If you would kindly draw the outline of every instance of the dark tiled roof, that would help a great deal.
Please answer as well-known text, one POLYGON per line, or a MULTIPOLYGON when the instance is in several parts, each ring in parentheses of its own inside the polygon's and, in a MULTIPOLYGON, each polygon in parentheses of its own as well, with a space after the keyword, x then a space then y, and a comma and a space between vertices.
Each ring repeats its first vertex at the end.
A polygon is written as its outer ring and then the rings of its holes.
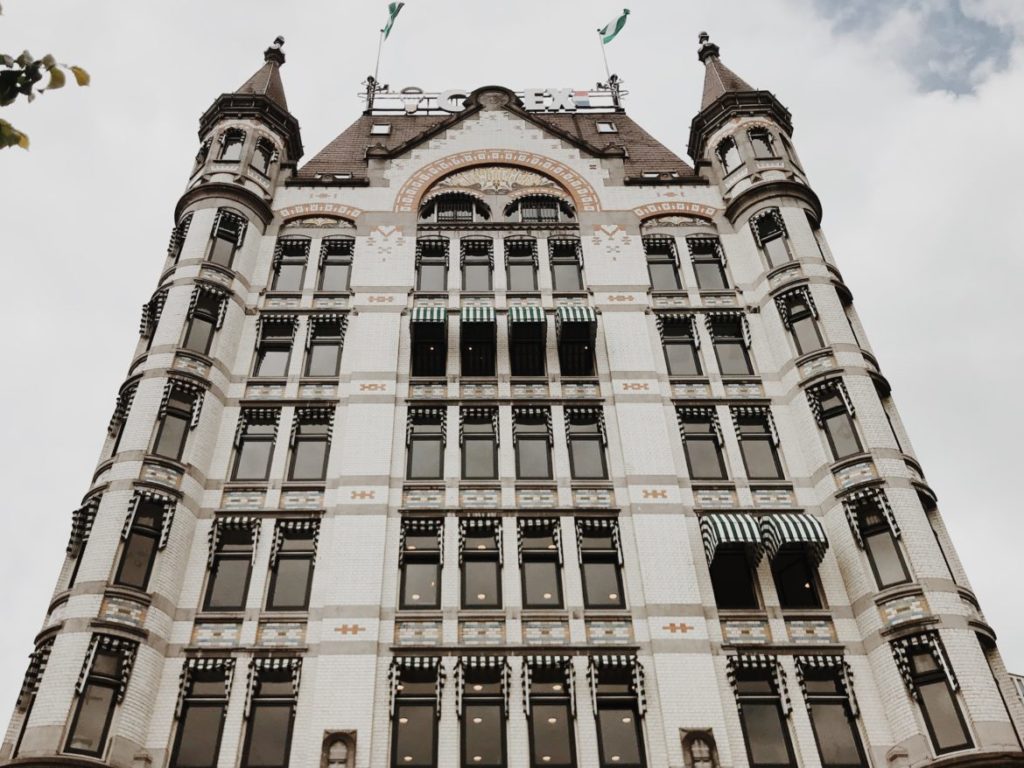
POLYGON ((239 94, 252 94, 265 96, 282 108, 287 112, 287 104, 278 61, 269 60, 235 92, 239 94))
POLYGON ((748 91, 756 90, 725 65, 721 61, 717 55, 712 55, 707 57, 705 64, 705 76, 701 106, 702 111, 727 92, 748 91))

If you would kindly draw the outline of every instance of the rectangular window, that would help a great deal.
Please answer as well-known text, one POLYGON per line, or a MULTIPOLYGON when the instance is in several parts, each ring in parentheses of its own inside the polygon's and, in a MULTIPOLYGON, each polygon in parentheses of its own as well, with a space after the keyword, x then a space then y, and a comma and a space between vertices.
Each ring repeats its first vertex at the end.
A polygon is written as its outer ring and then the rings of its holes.
POLYGON ((530 747, 530 768, 575 768, 575 736, 573 724, 574 713, 570 696, 571 688, 570 677, 572 672, 567 659, 558 665, 534 666, 530 671, 528 698, 528 720, 530 747))
POLYGON ((265 659, 266 665, 257 668, 255 686, 251 694, 241 768, 288 768, 297 692, 296 687, 298 670, 289 665, 281 666, 273 665, 278 659, 265 659))
POLYGON ((821 349, 824 345, 820 330, 816 321, 817 313, 816 309, 808 289, 804 287, 780 296, 776 300, 784 325, 788 328, 798 353, 802 355, 821 349))
POLYGON ((467 479, 496 479, 498 475, 497 456, 498 439, 497 432, 497 409, 468 408, 462 410, 461 417, 462 463, 462 478, 467 479))
POLYGON ((749 355, 744 318, 730 314, 720 314, 718 315, 709 315, 709 327, 720 372, 725 376, 738 375, 752 375, 753 369, 749 355))
MULTIPOLYGON (((427 663, 415 664, 407 663, 399 668, 396 689, 394 695, 392 725, 391 768, 437 768, 438 716, 438 694, 437 685, 439 669, 435 659, 433 666, 427 663)), ((426 662, 426 659, 406 659, 405 662, 426 662)))
POLYGON ((554 198, 537 195, 519 198, 517 208, 520 222, 549 223, 559 221, 559 201, 554 198))
POLYGON ((220 746, 227 706, 229 681, 229 660, 213 659, 196 660, 190 659, 187 663, 195 666, 187 668, 184 695, 181 705, 176 738, 170 763, 171 768, 217 768, 220 746))
POLYGON ((750 222, 757 242, 764 254, 769 268, 775 268, 791 260, 792 256, 789 249, 787 232, 781 215, 778 209, 772 208, 761 212, 750 222))
POLYGON ((599 659, 592 658, 592 683, 595 687, 594 694, 599 751, 599 768, 644 768, 646 763, 642 729, 640 723, 640 710, 635 681, 635 666, 638 662, 632 657, 610 657, 615 663, 598 664, 599 659))
POLYGON ((548 243, 553 287, 554 291, 567 291, 571 292, 583 290, 583 282, 581 266, 581 253, 579 240, 573 239, 549 239, 548 243))
POLYGON ((505 241, 508 291, 528 292, 537 290, 537 243, 534 239, 514 239, 505 241))
POLYGON ((278 241, 276 245, 274 257, 274 272, 272 284, 272 291, 298 291, 302 289, 308 257, 310 244, 309 240, 304 238, 286 238, 278 241))
POLYGON ((690 253, 698 287, 702 290, 723 290, 729 288, 728 280, 725 272, 724 257, 721 245, 718 238, 688 238, 686 242, 690 253))
POLYGON ((330 292, 348 292, 350 288, 354 243, 352 239, 331 238, 322 240, 320 258, 320 267, 319 290, 330 292))
POLYGON ((153 446, 152 452, 160 456, 177 461, 181 460, 192 419, 195 398, 202 395, 173 388, 165 397, 162 413, 153 446))
MULTIPOLYGON (((503 676, 503 667, 492 664, 469 664, 462 660, 464 680, 461 705, 461 768, 504 768, 507 764, 506 749, 505 708, 503 676)), ((492 658, 486 656, 485 661, 491 662, 492 658)))
POLYGON ((862 447, 853 422, 851 410, 842 392, 836 388, 830 388, 812 395, 816 400, 818 422, 824 431, 835 460, 861 452, 862 447))
POLYGON ((774 427, 768 412, 756 412, 760 409, 747 409, 740 407, 733 409, 733 416, 740 448, 748 478, 755 479, 780 479, 784 477, 778 452, 774 427))
POLYGON ((447 350, 447 309, 442 306, 415 306, 413 310, 410 327, 412 343, 411 358, 411 375, 415 377, 430 376, 444 376, 446 372, 447 350))
POLYGON ((820 757, 822 768, 859 768, 867 764, 865 755, 841 672, 835 667, 809 667, 800 665, 807 705, 820 757))
POLYGON ((416 246, 416 290, 428 292, 447 292, 448 242, 445 238, 419 239, 416 246))
POLYGON ((134 506, 130 528, 128 529, 119 564, 114 579, 115 584, 145 591, 147 587, 160 542, 163 528, 166 502, 153 498, 139 496, 131 502, 134 506))
POLYGON ((796 764, 792 748, 791 739, 781 704, 776 676, 771 669, 754 667, 742 667, 736 671, 735 687, 742 728, 746 743, 750 768, 795 768, 796 764))
POLYGON ((595 376, 596 313, 588 307, 574 306, 559 306, 556 317, 557 323, 558 350, 561 373, 563 377, 572 377, 595 376))
POLYGON ((496 609, 502 607, 501 578, 501 548, 500 521, 492 519, 464 519, 460 521, 461 533, 460 551, 462 574, 462 608, 467 609, 496 609))
POLYGON ((746 549, 741 546, 724 546, 717 549, 709 568, 716 604, 720 610, 757 610, 760 606, 755 581, 755 574, 746 549))
POLYGON ((644 236, 643 241, 651 287, 655 291, 672 291, 679 290, 681 286, 678 271, 678 256, 674 238, 666 236, 644 236))
POLYGON ((754 128, 748 131, 748 136, 754 151, 754 155, 756 159, 772 159, 776 157, 774 145, 774 139, 770 131, 766 128, 754 128))
POLYGON ((576 519, 577 538, 584 597, 584 607, 590 609, 620 609, 625 607, 621 567, 622 560, 617 521, 609 519, 576 519))
POLYGON ((209 353, 214 333, 219 325, 223 302, 226 301, 226 297, 216 292, 204 290, 198 290, 193 300, 182 346, 187 350, 204 355, 209 353))
POLYGON ((473 239, 461 241, 462 259, 462 291, 481 291, 488 292, 492 290, 493 244, 491 240, 473 239))
POLYGON ((559 525, 557 519, 532 520, 519 520, 519 539, 522 585, 522 601, 524 609, 563 608, 561 577, 561 554, 559 525))
POLYGON ((817 568, 810 558, 806 549, 800 546, 785 546, 772 559, 771 567, 781 609, 817 609, 823 606, 817 585, 817 568))
POLYGON ((863 546, 876 581, 880 589, 908 582, 910 578, 904 558, 896 539, 893 528, 878 500, 866 499, 853 507, 854 523, 859 526, 859 531, 863 546))
POLYGON ((471 377, 495 377, 496 355, 496 324, 494 320, 493 309, 488 307, 463 307, 460 325, 460 355, 462 376, 471 377), (489 317, 489 322, 484 320, 489 317))
POLYGON ((267 611, 291 611, 306 610, 308 606, 316 553, 316 541, 319 523, 315 521, 278 521, 271 561, 270 581, 266 604, 267 611))
POLYGON ((210 262, 229 269, 232 267, 234 257, 243 240, 246 228, 246 220, 239 215, 223 210, 218 210, 211 236, 211 242, 207 258, 210 262))
POLYGON ((722 439, 716 414, 710 409, 682 409, 677 412, 690 477, 695 480, 718 480, 727 478, 725 462, 722 450, 722 439))
POLYGON ((909 670, 921 711, 926 723, 935 751, 939 754, 972 747, 973 743, 966 726, 963 715, 945 670, 935 658, 936 649, 928 645, 910 647, 908 654, 909 670))
POLYGON ((243 410, 236 438, 236 455, 231 480, 239 480, 262 481, 268 478, 276 439, 279 410, 268 409, 263 411, 243 410))
POLYGON ((509 350, 510 370, 512 376, 544 376, 546 369, 546 321, 543 308, 538 306, 512 306, 509 311, 509 350))
POLYGON ((333 411, 329 409, 297 409, 295 416, 296 422, 292 436, 292 448, 288 479, 301 481, 324 480, 330 447, 331 429, 333 411))
POLYGON ((606 439, 603 415, 599 409, 591 408, 567 408, 565 412, 567 439, 569 451, 571 479, 607 479, 608 473, 605 452, 606 439))
POLYGON ((445 437, 444 412, 439 408, 431 409, 411 409, 409 415, 409 424, 407 430, 407 444, 408 454, 407 479, 439 479, 443 478, 445 437))
POLYGON ((231 611, 242 610, 245 606, 256 543, 258 520, 243 519, 239 524, 218 520, 214 522, 213 554, 210 564, 210 573, 203 608, 208 611, 231 611))
POLYGON ((97 644, 83 684, 79 685, 79 693, 64 752, 98 757, 103 755, 113 714, 122 693, 122 670, 125 662, 123 650, 113 644, 119 641, 105 637, 101 638, 93 637, 93 643, 97 644))
POLYGON ((513 412, 513 423, 516 463, 516 478, 522 480, 546 480, 552 478, 551 443, 550 410, 534 408, 515 408, 513 412))
POLYGON ((308 318, 309 330, 305 375, 312 377, 337 377, 339 370, 346 324, 345 318, 340 315, 312 315, 308 318))
POLYGON ((436 609, 440 607, 441 596, 440 585, 442 558, 443 521, 435 519, 408 519, 403 522, 400 556, 401 579, 400 594, 400 609, 436 609))
POLYGON ((283 377, 287 375, 297 319, 291 316, 263 316, 259 323, 259 336, 253 373, 254 377, 283 377))
POLYGON ((658 322, 661 333, 668 374, 674 376, 700 376, 702 372, 698 350, 698 341, 692 315, 658 315, 658 322))

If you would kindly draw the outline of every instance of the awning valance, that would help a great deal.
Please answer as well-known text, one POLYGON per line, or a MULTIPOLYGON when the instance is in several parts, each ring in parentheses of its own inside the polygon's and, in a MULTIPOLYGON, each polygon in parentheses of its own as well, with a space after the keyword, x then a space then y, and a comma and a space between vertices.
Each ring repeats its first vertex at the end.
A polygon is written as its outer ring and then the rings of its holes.
POLYGON ((597 320, 595 309, 586 306, 564 305, 557 308, 556 318, 559 325, 564 324, 578 323, 585 324, 596 324, 597 320))
POLYGON ((738 513, 723 513, 703 515, 700 520, 701 534, 708 563, 712 563, 719 547, 726 545, 742 545, 748 550, 755 566, 763 554, 763 541, 761 531, 754 517, 748 514, 738 513))
POLYGON ((538 306, 517 305, 509 307, 508 314, 509 323, 544 323, 546 319, 544 311, 542 307, 538 306))
POLYGON ((461 308, 460 319, 462 323, 495 323, 495 312, 493 307, 487 306, 467 306, 461 308))
POLYGON ((412 308, 411 317, 411 322, 416 323, 445 323, 447 319, 447 311, 446 307, 440 306, 417 306, 412 308))
POLYGON ((761 528, 766 552, 770 558, 774 558, 785 545, 805 546, 816 563, 820 561, 828 547, 828 540, 823 526, 820 521, 809 515, 801 513, 772 514, 761 518, 761 528))

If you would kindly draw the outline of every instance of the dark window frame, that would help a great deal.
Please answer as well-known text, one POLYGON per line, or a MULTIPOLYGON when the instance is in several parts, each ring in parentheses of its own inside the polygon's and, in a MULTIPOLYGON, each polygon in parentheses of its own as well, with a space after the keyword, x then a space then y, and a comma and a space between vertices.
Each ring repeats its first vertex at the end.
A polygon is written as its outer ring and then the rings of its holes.
POLYGON ((217 161, 222 162, 241 162, 244 152, 244 147, 247 136, 245 131, 237 128, 229 128, 220 135, 220 142, 221 147, 217 157, 217 161), (228 156, 230 151, 232 156, 228 156), (235 149, 237 146, 237 154, 235 149))
POLYGON ((570 463, 570 480, 609 480, 609 466, 606 447, 605 427, 596 416, 574 416, 567 412, 565 416, 567 427, 566 437, 570 463), (598 454, 600 458, 601 470, 599 474, 580 474, 581 468, 577 467, 578 462, 575 449, 577 443, 581 443, 596 442, 598 446, 598 454), (591 424, 594 428, 590 429, 591 424))
POLYGON ((737 685, 736 696, 740 705, 739 718, 748 760, 749 768, 796 768, 797 764, 794 752, 792 735, 788 726, 788 720, 782 707, 781 698, 777 683, 772 674, 768 671, 757 670, 757 677, 768 680, 771 693, 759 693, 741 692, 740 688, 745 677, 749 679, 755 675, 748 673, 742 676, 737 676, 737 685), (778 715, 783 743, 788 755, 788 761, 781 763, 770 763, 756 762, 751 748, 748 728, 743 708, 744 703, 763 705, 773 705, 778 715))
POLYGON ((265 177, 269 177, 271 167, 277 158, 278 152, 277 148, 271 140, 264 136, 260 136, 257 140, 254 146, 253 154, 249 165, 265 177))
POLYGON ((709 565, 709 572, 716 606, 721 610, 731 610, 758 611, 763 609, 763 601, 758 588, 756 568, 745 548, 734 546, 722 546, 717 549, 714 557, 709 565), (720 572, 724 568, 728 568, 731 575, 737 572, 741 559, 745 580, 741 587, 745 589, 749 586, 749 595, 742 596, 753 598, 749 603, 737 599, 734 593, 726 595, 725 591, 736 585, 721 583, 725 575, 720 572))
POLYGON ((310 333, 310 337, 304 365, 304 376, 315 378, 321 377, 336 378, 339 374, 344 346, 345 330, 345 323, 340 320, 333 320, 326 322, 315 322, 312 315, 307 322, 313 323, 310 333), (319 347, 336 347, 337 351, 335 358, 333 371, 325 373, 311 372, 315 357, 314 349, 319 347))
MULTIPOLYGON (((289 454, 287 477, 289 481, 320 482, 326 480, 327 468, 330 455, 331 441, 330 424, 318 420, 314 421, 299 421, 292 437, 289 454), (296 473, 300 457, 300 445, 315 443, 324 443, 322 465, 318 476, 296 477, 296 473), (307 427, 311 431, 304 431, 307 427)), ((295 419, 301 419, 300 415, 296 414, 295 419)))
POLYGON ((449 241, 445 238, 430 237, 418 239, 416 245, 416 271, 415 290, 422 292, 446 292, 448 288, 449 256, 449 241), (443 271, 443 281, 440 287, 423 287, 424 279, 423 266, 440 266, 443 271))
POLYGON ((803 355, 822 350, 826 345, 820 327, 808 302, 802 296, 796 295, 786 299, 787 306, 789 331, 798 355, 803 355), (817 346, 805 348, 801 340, 802 333, 798 331, 798 324, 804 328, 809 328, 817 340, 817 346))
POLYGON ((665 235, 648 235, 641 238, 646 261, 651 292, 670 292, 684 290, 679 268, 678 248, 674 237, 665 235), (656 283, 655 275, 667 274, 665 266, 671 267, 670 271, 675 285, 665 286, 656 283), (652 271, 652 266, 663 268, 656 271, 652 271))
POLYGON ((146 591, 155 565, 164 523, 164 516, 168 513, 162 502, 141 497, 130 503, 137 504, 129 530, 121 550, 120 559, 113 580, 114 585, 146 591), (148 556, 148 561, 143 573, 141 584, 134 584, 124 580, 124 572, 132 550, 133 542, 141 539, 149 541, 151 546, 148 556), (148 525, 149 513, 144 508, 151 506, 156 507, 159 513, 155 525, 148 525))
POLYGON ((668 375, 674 377, 699 377, 704 375, 696 335, 696 330, 692 320, 688 318, 683 320, 664 320, 661 325, 661 332, 662 346, 668 375), (672 357, 669 349, 674 347, 684 347, 689 349, 691 358, 694 364, 694 372, 681 372, 675 371, 672 357))
POLYGON ((586 285, 583 277, 581 247, 579 239, 575 238, 549 238, 548 243, 549 260, 552 282, 552 287, 555 292, 578 292, 586 290, 586 285), (555 267, 566 267, 571 266, 575 268, 575 272, 577 287, 560 286, 558 277, 559 272, 555 267))
POLYGON ((740 153, 738 144, 733 136, 727 136, 720 141, 716 146, 714 152, 724 172, 723 176, 728 176, 735 170, 743 165, 742 157, 740 153))
POLYGON ((418 547, 410 547, 408 543, 408 536, 411 532, 418 536, 427 535, 416 531, 406 531, 403 535, 403 549, 400 555, 401 561, 400 565, 398 605, 399 610, 439 610, 442 604, 443 580, 443 558, 442 547, 439 537, 443 536, 444 526, 443 521, 438 521, 439 529, 432 534, 433 540, 432 549, 422 549, 418 547), (412 602, 406 600, 406 596, 408 569, 408 564, 428 565, 433 566, 435 575, 435 598, 428 603, 412 602))
POLYGON ((294 321, 290 319, 278 320, 272 317, 264 318, 260 330, 260 334, 256 347, 252 372, 252 378, 283 378, 287 376, 291 363, 295 333, 294 321), (285 359, 283 373, 262 373, 261 368, 264 363, 264 355, 270 351, 279 353, 283 351, 287 352, 285 359), (268 335, 268 329, 274 326, 289 327, 289 335, 274 336, 268 335))
POLYGON ((547 418, 540 416, 529 416, 513 412, 513 417, 515 425, 515 447, 514 445, 516 480, 540 481, 553 479, 553 463, 549 421, 550 413, 547 418), (543 442, 547 470, 544 475, 524 477, 522 470, 522 446, 535 444, 543 442))
POLYGON ((804 668, 801 673, 806 681, 834 679, 836 692, 832 693, 814 691, 812 683, 805 686, 805 698, 820 762, 824 768, 859 768, 868 764, 861 734, 850 706, 850 699, 838 677, 838 671, 833 669, 820 670, 804 668), (822 754, 822 736, 816 723, 814 710, 814 706, 842 707, 855 746, 858 753, 858 761, 854 763, 840 763, 826 762, 822 754))
POLYGON ((261 421, 252 423, 247 421, 237 441, 231 476, 232 481, 238 480, 256 482, 264 482, 268 480, 273 462, 273 457, 276 446, 277 431, 274 423, 261 421), (246 446, 250 444, 264 443, 269 442, 270 446, 265 467, 261 477, 238 477, 246 446), (263 427, 273 427, 273 430, 265 431, 250 432, 249 428, 254 426, 263 427))
POLYGON ((759 160, 772 159, 777 159, 779 156, 775 149, 775 140, 771 131, 765 127, 758 126, 748 129, 747 133, 753 152, 754 158, 759 160))
MULTIPOLYGON (((287 768, 289 763, 294 734, 296 700, 294 695, 287 696, 278 694, 274 695, 260 695, 259 689, 262 684, 260 680, 250 702, 249 714, 245 726, 245 732, 241 755, 240 768, 249 768, 252 755, 252 741, 255 730, 253 725, 258 709, 280 709, 287 708, 289 712, 289 718, 283 748, 284 762, 272 768, 287 768)), ((267 764, 261 763, 259 768, 267 768, 267 764)), ((285 670, 290 674, 290 670, 285 670)))
MULTIPOLYGON (((503 605, 501 541, 496 529, 492 529, 489 535, 494 546, 483 549, 470 549, 464 546, 460 554, 461 558, 460 569, 460 605, 463 610, 501 610, 503 605), (493 565, 495 576, 496 595, 493 600, 474 604, 467 597, 472 593, 469 570, 465 564, 470 562, 483 563, 493 565)), ((466 538, 483 538, 482 533, 467 531, 466 538)), ((495 526, 500 526, 500 519, 495 522, 495 526)))
POLYGON ((250 538, 250 542, 246 550, 243 544, 232 544, 232 549, 221 548, 225 543, 222 535, 217 548, 214 552, 208 569, 202 607, 203 612, 237 612, 245 609, 252 578, 253 568, 253 551, 256 545, 254 529, 248 528, 250 538), (211 605, 217 578, 219 564, 223 561, 234 561, 241 560, 247 563, 247 571, 240 593, 240 601, 231 604, 215 606, 211 605))
POLYGON ((860 535, 864 545, 864 552, 879 590, 908 583, 912 581, 908 562, 884 512, 876 506, 875 502, 867 501, 855 506, 855 522, 859 527, 860 535), (904 576, 901 580, 883 583, 877 562, 879 558, 875 551, 873 543, 880 536, 886 536, 904 576))
POLYGON ((185 327, 181 344, 183 349, 205 356, 209 355, 213 340, 216 334, 218 321, 220 315, 222 302, 227 301, 225 297, 206 291, 201 291, 195 300, 185 327), (193 334, 196 330, 197 320, 208 325, 205 337, 205 343, 194 346, 189 345, 193 340, 193 334))
POLYGON ((62 752, 100 758, 106 751, 113 718, 119 704, 119 694, 122 684, 121 675, 124 659, 119 651, 97 648, 93 660, 81 691, 77 696, 74 712, 62 752), (102 688, 110 691, 110 698, 98 741, 100 747, 96 750, 72 747, 72 743, 88 701, 87 695, 92 688, 102 688), (101 656, 111 656, 117 659, 113 674, 108 674, 97 670, 96 659, 101 656))
POLYGON ((494 291, 494 270, 493 266, 494 254, 494 244, 492 239, 475 237, 462 239, 460 243, 460 257, 461 291, 472 293, 489 293, 494 291), (485 287, 475 286, 469 286, 469 277, 476 274, 482 266, 486 270, 487 278, 485 287))
POLYGON ((276 292, 287 292, 292 293, 302 291, 304 287, 306 271, 308 267, 310 240, 304 237, 293 237, 280 238, 276 245, 280 252, 276 254, 270 290, 276 292), (283 272, 282 267, 300 267, 298 285, 294 287, 280 285, 283 272))
POLYGON ((780 480, 785 479, 781 456, 776 444, 772 428, 766 417, 734 415, 738 430, 739 445, 746 475, 750 480, 780 480), (748 456, 748 448, 754 444, 766 443, 774 468, 774 472, 767 473, 761 472, 755 473, 751 468, 757 456, 751 451, 748 456), (743 431, 752 427, 763 427, 763 432, 743 431))
POLYGON ((152 443, 151 452, 155 455, 178 462, 183 458, 191 429, 192 412, 195 407, 195 395, 190 395, 177 389, 172 389, 164 409, 164 414, 160 417, 156 432, 152 443), (170 419, 176 421, 182 425, 181 437, 176 449, 173 453, 161 452, 162 442, 170 419), (190 402, 187 411, 182 403, 187 396, 190 402))
MULTIPOLYGON (((181 714, 177 719, 178 723, 172 749, 171 758, 168 764, 170 768, 178 768, 181 748, 183 742, 186 736, 185 727, 188 712, 193 708, 217 708, 221 709, 218 732, 215 738, 214 755, 214 762, 202 768, 217 768, 219 752, 222 742, 228 702, 228 696, 225 688, 221 696, 205 695, 198 695, 193 690, 194 679, 190 679, 189 684, 189 691, 184 695, 181 705, 181 714)), ((201 674, 213 676, 214 669, 201 674)), ((222 680, 225 674, 221 671, 217 670, 222 680)), ((195 765, 188 768, 197 768, 195 765)))
POLYGON ((408 418, 412 419, 411 428, 408 438, 406 469, 406 480, 443 480, 445 467, 445 440, 443 420, 439 417, 412 413, 408 418), (414 453, 418 452, 416 447, 417 443, 436 443, 436 449, 438 453, 438 471, 436 475, 413 475, 414 453), (436 430, 428 428, 436 426, 436 430))
POLYGON ((275 560, 271 567, 265 602, 265 610, 269 612, 308 611, 315 569, 316 548, 315 543, 315 535, 313 531, 291 531, 285 530, 278 533, 282 538, 282 546, 281 551, 277 552, 275 560), (275 600, 276 592, 280 583, 280 564, 283 560, 303 560, 308 561, 304 598, 300 605, 280 605, 275 600), (308 542, 308 546, 301 548, 286 549, 283 545, 285 540, 308 542))
POLYGON ((354 259, 354 242, 353 238, 337 237, 323 239, 321 245, 321 254, 317 284, 317 291, 347 293, 351 291, 351 282, 354 259), (344 286, 339 288, 327 286, 328 267, 347 267, 345 274, 344 286))
POLYGON ((744 335, 743 320, 735 317, 717 317, 712 319, 712 344, 720 373, 724 376, 752 376, 756 375, 751 355, 744 335), (723 353, 727 347, 738 350, 744 363, 744 371, 724 371, 723 353))
POLYGON ((702 291, 721 291, 730 290, 731 286, 728 275, 726 271, 721 243, 717 238, 705 237, 691 237, 686 240, 688 250, 690 254, 698 289, 702 291), (704 280, 708 267, 714 267, 715 272, 721 284, 705 285, 704 280))
POLYGON ((711 414, 688 414, 684 413, 679 416, 682 420, 681 434, 688 473, 692 480, 701 481, 720 481, 729 479, 729 473, 725 457, 723 442, 715 423, 715 417, 711 414), (718 465, 718 474, 710 474, 703 472, 697 473, 695 468, 699 447, 710 440, 718 465))
POLYGON ((497 480, 499 476, 498 457, 498 434, 495 428, 494 418, 490 416, 468 414, 463 416, 463 420, 460 451, 461 476, 462 480, 478 481, 497 480), (491 460, 491 473, 484 475, 469 476, 468 471, 471 450, 487 450, 488 443, 491 460), (467 424, 471 427, 477 427, 488 426, 489 430, 466 429, 467 424))
MULTIPOLYGON (((589 534, 596 538, 593 531, 584 526, 578 533, 580 540, 579 556, 580 560, 580 571, 584 608, 590 610, 623 610, 627 609, 621 554, 613 537, 609 547, 589 547, 585 546, 585 540, 589 534), (587 570, 586 566, 591 564, 612 565, 617 586, 617 600, 614 605, 610 602, 599 602, 591 600, 587 584, 587 570)), ((608 536, 613 536, 609 531, 608 536)))
MULTIPOLYGON (((571 672, 565 671, 565 678, 558 691, 535 690, 532 683, 529 690, 524 692, 529 699, 530 711, 527 722, 530 768, 577 768, 577 735, 573 722, 574 716, 568 677, 571 672), (543 761, 537 753, 537 736, 534 724, 537 706, 550 707, 559 707, 562 711, 568 733, 569 759, 567 763, 558 764, 543 761)), ((545 670, 536 670, 532 677, 537 678, 537 673, 545 670)))
POLYGON ((823 587, 818 570, 818 564, 814 561, 806 547, 799 545, 784 545, 774 556, 770 564, 770 568, 781 610, 787 611, 817 610, 827 607, 823 587), (796 593, 788 592, 782 587, 786 584, 779 579, 785 578, 788 571, 802 565, 805 569, 801 575, 806 577, 804 585, 805 593, 796 593), (800 594, 804 595, 809 599, 803 603, 799 598, 800 594))
POLYGON ((961 750, 973 748, 974 744, 962 707, 943 667, 933 659, 931 647, 912 648, 908 653, 907 659, 914 685, 919 691, 924 686, 943 686, 952 707, 956 713, 966 741, 958 745, 940 748, 932 719, 927 710, 923 697, 919 693, 918 708, 925 722, 933 750, 938 756, 961 750), (915 669, 914 656, 925 655, 932 657, 934 670, 926 672, 920 672, 915 669))
POLYGON ((551 519, 551 534, 554 547, 529 547, 526 542, 533 527, 521 530, 520 559, 521 603, 524 610, 562 610, 565 606, 563 567, 559 543, 558 519, 551 519), (529 591, 527 587, 528 577, 531 571, 527 564, 553 565, 555 570, 555 587, 554 602, 545 604, 535 604, 530 602, 527 596, 529 591))
POLYGON ((538 245, 536 240, 531 238, 509 238, 504 241, 506 265, 506 291, 516 293, 532 293, 539 291, 538 274, 538 245), (525 267, 529 267, 532 279, 530 287, 521 287, 513 286, 513 267, 525 267))
POLYGON ((824 393, 819 396, 820 417, 820 426, 824 433, 831 452, 835 461, 839 461, 863 452, 864 448, 857 430, 855 421, 848 409, 842 396, 837 392, 824 393), (838 417, 844 418, 848 424, 856 449, 850 452, 840 455, 830 421, 838 417), (826 403, 830 400, 835 400, 835 404, 826 408, 826 403))

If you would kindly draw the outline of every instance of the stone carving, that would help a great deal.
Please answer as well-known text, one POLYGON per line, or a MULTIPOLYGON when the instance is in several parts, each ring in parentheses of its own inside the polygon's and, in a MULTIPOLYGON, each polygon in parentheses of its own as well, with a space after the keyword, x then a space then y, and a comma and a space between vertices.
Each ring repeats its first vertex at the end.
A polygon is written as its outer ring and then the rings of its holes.
POLYGON ((551 192, 560 192, 559 186, 551 179, 533 172, 510 166, 481 166, 452 174, 442 179, 436 184, 435 189, 466 189, 495 194, 506 194, 524 189, 536 189, 551 192))

